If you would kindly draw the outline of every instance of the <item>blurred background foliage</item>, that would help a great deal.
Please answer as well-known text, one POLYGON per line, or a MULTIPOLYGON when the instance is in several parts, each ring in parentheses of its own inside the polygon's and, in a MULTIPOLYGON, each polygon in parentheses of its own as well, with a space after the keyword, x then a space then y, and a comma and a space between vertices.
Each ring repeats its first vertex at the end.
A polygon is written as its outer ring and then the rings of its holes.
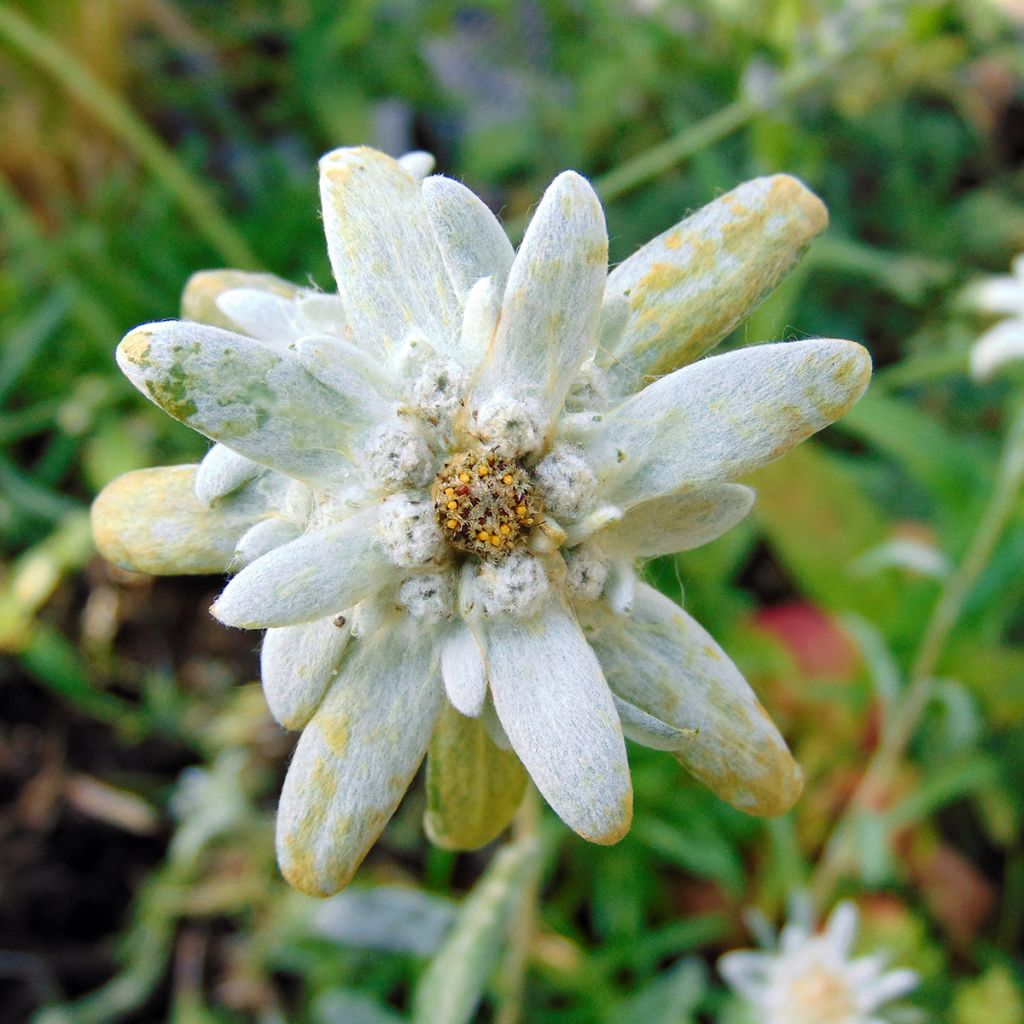
MULTIPOLYGON (((907 679, 930 617, 989 500, 1014 384, 970 381, 965 353, 985 324, 962 303, 963 286, 1024 251, 1024 6, 1017 0, 512 0, 336 0, 23 0, 0 4, 0 654, 0 1019, 74 1023, 114 1021, 470 1022, 742 1022, 711 967, 718 952, 751 942, 742 914, 751 905, 778 921, 790 890, 810 886, 830 828, 850 798, 907 679), (690 607, 740 663, 791 740, 808 780, 804 798, 787 818, 763 823, 726 808, 664 756, 632 747, 637 809, 633 832, 613 849, 590 847, 545 816, 540 852, 525 844, 458 857, 429 847, 421 834, 422 794, 415 786, 349 893, 320 904, 289 891, 274 867, 271 815, 292 740, 273 725, 261 700, 253 638, 221 629, 206 613, 220 579, 154 580, 119 572, 92 555, 86 507, 101 485, 128 468, 197 460, 204 442, 143 401, 114 369, 112 347, 134 323, 175 315, 185 278, 200 267, 247 266, 330 286, 316 200, 316 157, 328 148, 365 141, 393 153, 421 147, 486 198, 515 234, 551 176, 569 166, 593 177, 606 198, 613 261, 742 179, 783 170, 799 175, 827 201, 833 224, 793 274, 729 343, 821 335, 864 339, 878 367, 871 392, 840 425, 757 475, 758 502, 750 520, 707 548, 650 564, 651 580, 690 607), (540 914, 523 913, 539 885, 540 914)), ((938 681, 911 749, 853 822, 852 857, 818 897, 854 896, 864 915, 864 948, 883 947, 925 979, 913 1001, 930 1020, 1024 1023, 1024 525, 1019 498, 936 663, 938 681)))

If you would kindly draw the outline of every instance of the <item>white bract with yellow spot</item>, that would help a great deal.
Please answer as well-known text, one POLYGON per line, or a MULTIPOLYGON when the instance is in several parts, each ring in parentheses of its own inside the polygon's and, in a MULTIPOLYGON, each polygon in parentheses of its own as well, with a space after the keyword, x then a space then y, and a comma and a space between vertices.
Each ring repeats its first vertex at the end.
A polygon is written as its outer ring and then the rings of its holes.
POLYGON ((877 953, 857 958, 852 956, 858 925, 858 912, 852 903, 842 903, 834 909, 823 932, 814 934, 809 921, 792 921, 783 928, 777 949, 768 951, 740 950, 725 954, 718 960, 718 970, 738 995, 750 1004, 756 1024, 886 1024, 884 1005, 912 991, 918 984, 917 972, 907 969, 886 970, 886 956, 877 953))
POLYGON ((744 517, 753 492, 731 480, 778 456, 846 411, 867 386, 871 364, 863 347, 835 339, 764 345, 694 362, 726 334, 780 278, 827 220, 821 203, 796 180, 781 175, 744 184, 639 251, 609 275, 603 208, 587 181, 571 171, 558 175, 540 202, 517 252, 484 204, 460 183, 436 175, 420 181, 405 165, 367 148, 332 151, 320 162, 323 215, 338 294, 324 295, 270 277, 226 271, 197 274, 185 292, 185 321, 147 324, 132 331, 117 350, 120 366, 142 393, 217 443, 201 466, 150 471, 117 480, 96 502, 95 529, 100 548, 121 564, 154 572, 235 572, 213 610, 227 625, 266 630, 262 676, 272 711, 283 725, 303 730, 283 791, 277 846, 283 871, 299 889, 325 895, 345 885, 396 807, 429 747, 427 828, 435 842, 456 849, 482 844, 505 828, 528 774, 562 819, 588 840, 614 843, 631 824, 632 793, 623 735, 671 753, 731 803, 755 814, 782 814, 799 795, 800 771, 744 679, 717 645, 684 611, 635 579, 636 559, 706 544, 744 517))

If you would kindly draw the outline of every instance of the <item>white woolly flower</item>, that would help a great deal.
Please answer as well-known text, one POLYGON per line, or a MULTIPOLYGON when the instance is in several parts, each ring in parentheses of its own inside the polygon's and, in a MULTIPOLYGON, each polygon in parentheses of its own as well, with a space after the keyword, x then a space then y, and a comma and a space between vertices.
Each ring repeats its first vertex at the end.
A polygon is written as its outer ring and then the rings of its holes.
POLYGON ((800 771, 740 673, 707 633, 677 605, 635 579, 636 560, 706 544, 746 516, 754 494, 733 482, 841 416, 863 392, 871 372, 866 351, 850 341, 816 340, 760 346, 701 360, 779 279, 827 220, 821 203, 795 179, 780 175, 744 184, 649 243, 608 275, 604 213, 588 181, 569 171, 546 190, 518 252, 484 203, 458 182, 437 175, 420 181, 401 163, 368 148, 333 151, 320 161, 323 216, 338 294, 309 292, 272 277, 219 270, 196 276, 185 291, 185 321, 147 324, 131 331, 118 348, 119 365, 146 397, 217 443, 202 465, 132 473, 108 486, 93 507, 99 549, 121 565, 152 572, 236 572, 212 610, 228 626, 267 630, 261 669, 269 706, 282 725, 303 730, 284 786, 278 823, 278 855, 288 879, 306 892, 328 894, 345 885, 396 807, 428 749, 428 832, 450 849, 479 847, 505 828, 529 775, 558 814, 585 839, 611 844, 630 827, 632 794, 623 734, 672 754, 731 804, 756 814, 782 814, 801 791, 800 771))
POLYGON ((970 354, 970 371, 977 380, 988 380, 1009 364, 1024 360, 1024 253, 1012 260, 1011 274, 993 276, 977 283, 967 290, 966 299, 969 304, 983 312, 1005 317, 976 339, 970 354))
POLYGON ((837 905, 822 932, 814 934, 809 921, 792 921, 783 928, 777 949, 768 951, 738 950, 726 954, 718 960, 719 971, 735 992, 749 1004, 756 1024, 886 1024, 884 1005, 912 991, 919 984, 916 972, 908 969, 886 970, 886 958, 878 953, 856 958, 852 954, 859 922, 857 908, 849 902, 837 905))

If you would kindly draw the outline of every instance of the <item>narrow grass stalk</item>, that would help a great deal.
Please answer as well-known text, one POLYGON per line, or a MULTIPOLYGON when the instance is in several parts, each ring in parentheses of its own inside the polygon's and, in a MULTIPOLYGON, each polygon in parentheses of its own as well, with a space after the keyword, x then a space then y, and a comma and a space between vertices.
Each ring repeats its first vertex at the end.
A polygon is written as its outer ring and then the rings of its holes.
MULTIPOLYGON (((513 918, 505 954, 500 971, 500 1005, 495 1017, 495 1024, 519 1024, 522 1018, 530 942, 535 929, 543 858, 538 857, 523 888, 522 900, 513 918)), ((513 841, 521 842, 537 841, 539 832, 540 814, 538 794, 530 783, 513 824, 513 841)))
POLYGON ((12 49, 55 80, 85 109, 116 136, 172 195, 206 240, 228 264, 242 268, 257 269, 258 263, 242 236, 236 231, 210 197, 208 191, 116 93, 99 80, 64 47, 6 4, 0 4, 0 36, 12 49))
POLYGON ((857 815, 878 805, 886 793, 932 695, 935 672, 950 635, 958 620, 969 594, 988 563, 999 539, 1014 510, 1024 482, 1024 401, 1020 401, 1013 412, 992 493, 962 560, 943 587, 926 628, 903 695, 885 724, 879 744, 843 814, 833 830, 815 874, 813 892, 818 906, 823 906, 831 895, 837 882, 850 867, 853 826, 857 815))

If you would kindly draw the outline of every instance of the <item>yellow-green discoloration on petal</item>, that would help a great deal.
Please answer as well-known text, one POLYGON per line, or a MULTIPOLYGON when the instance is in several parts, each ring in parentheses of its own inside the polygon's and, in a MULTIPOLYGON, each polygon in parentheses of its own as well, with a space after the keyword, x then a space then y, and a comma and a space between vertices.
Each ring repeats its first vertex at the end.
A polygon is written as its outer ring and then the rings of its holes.
POLYGON ((435 237, 419 184, 392 158, 366 147, 336 149, 320 160, 320 190, 329 254, 348 320, 359 343, 378 355, 395 352, 410 333, 421 333, 439 351, 457 333, 460 321, 458 300, 435 237))
POLYGON ((186 465, 139 470, 125 474, 106 486, 94 502, 92 508, 92 526, 97 548, 105 558, 125 569, 157 575, 224 573, 231 563, 238 539, 257 521, 270 512, 255 492, 247 488, 209 507, 195 497, 196 465, 186 465))
POLYGON ((813 340, 754 346, 699 361, 654 382, 603 417, 584 444, 592 467, 604 483, 605 499, 625 508, 693 486, 739 478, 774 459, 842 415, 858 400, 870 379, 871 361, 866 349, 856 343, 838 339, 813 340))
POLYGON ((217 298, 227 291, 240 288, 247 288, 270 293, 286 299, 293 299, 299 292, 299 287, 270 273, 256 273, 227 269, 219 269, 195 272, 187 281, 181 300, 181 315, 183 319, 232 330, 237 329, 237 325, 217 306, 217 298))
POLYGON ((616 351, 600 355, 619 394, 626 394, 698 358, 731 331, 785 275, 815 235, 827 226, 827 212, 818 198, 793 177, 778 175, 745 183, 647 244, 612 272, 608 281, 608 294, 626 294, 630 304, 631 315, 616 351))
POLYGON ((250 459, 306 481, 341 475, 352 456, 352 435, 374 420, 379 402, 369 391, 364 397, 340 395, 311 376, 291 354, 277 351, 251 338, 197 323, 168 321, 140 326, 127 335, 116 352, 120 367, 138 389, 172 416, 211 439, 222 442, 250 459))
POLYGON ((508 825, 522 799, 527 779, 525 771, 514 753, 496 748, 481 720, 464 716, 446 703, 438 722, 428 754, 427 783, 428 806, 424 819, 424 826, 432 842, 447 850, 474 850, 495 839, 508 825))
POLYGON ((310 895, 328 896, 346 885, 397 807, 427 748, 443 699, 432 634, 416 627, 404 616, 396 616, 379 627, 369 639, 354 641, 333 685, 299 740, 282 792, 278 818, 277 849, 282 871, 293 885, 310 895))
MULTIPOLYGON (((740 673, 712 638, 680 608, 648 586, 639 585, 633 612, 629 617, 617 617, 600 605, 581 606, 579 613, 587 638, 597 653, 610 686, 618 697, 679 732, 678 744, 673 743, 672 755, 723 799, 744 812, 771 817, 787 812, 802 790, 802 776, 785 743, 740 673)), ((646 742, 642 730, 628 733, 639 742, 646 742)))

